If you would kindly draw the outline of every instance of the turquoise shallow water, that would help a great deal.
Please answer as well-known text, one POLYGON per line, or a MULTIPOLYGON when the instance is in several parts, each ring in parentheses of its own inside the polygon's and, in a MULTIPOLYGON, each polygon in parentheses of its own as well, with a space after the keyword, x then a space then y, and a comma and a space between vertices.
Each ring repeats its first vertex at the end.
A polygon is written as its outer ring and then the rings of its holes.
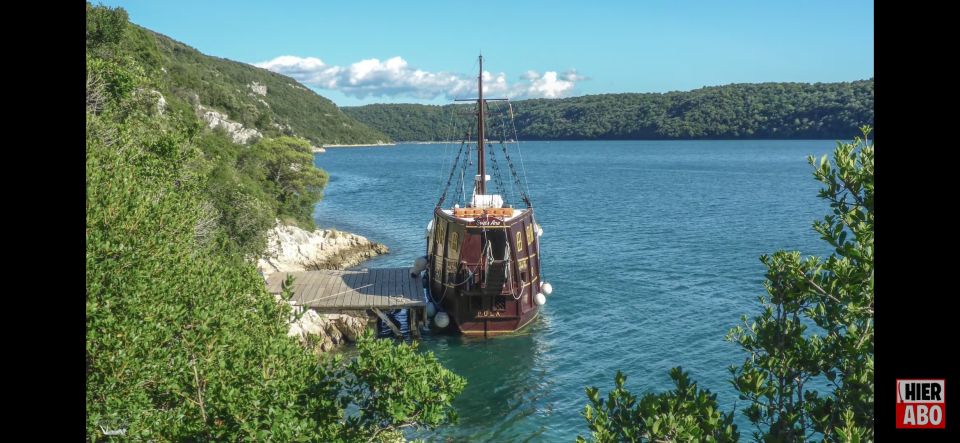
MULTIPOLYGON (((812 230, 810 223, 828 213, 828 206, 815 196, 818 188, 805 157, 832 152, 834 141, 639 141, 527 142, 521 145, 531 196, 544 232, 541 243, 543 277, 555 288, 534 324, 515 336, 486 340, 447 336, 426 336, 421 347, 434 352, 447 367, 467 378, 468 386, 456 403, 460 416, 459 425, 417 435, 430 441, 568 441, 588 432, 582 417, 586 385, 610 390, 617 368, 628 376, 627 387, 635 393, 670 389, 668 369, 681 364, 701 385, 717 393, 722 408, 733 407, 738 398, 729 383, 728 366, 741 363, 745 355, 722 338, 743 314, 753 315, 758 309, 757 296, 763 293, 763 267, 758 258, 779 249, 798 249, 805 255, 827 255, 831 250, 812 230)), ((407 266, 424 251, 423 232, 438 198, 446 145, 399 145, 386 148, 334 148, 316 156, 316 164, 331 173, 330 181, 314 215, 319 226, 355 232, 388 245, 392 253, 367 262, 363 266, 407 266)), ((750 436, 745 419, 738 413, 741 436, 750 436)))

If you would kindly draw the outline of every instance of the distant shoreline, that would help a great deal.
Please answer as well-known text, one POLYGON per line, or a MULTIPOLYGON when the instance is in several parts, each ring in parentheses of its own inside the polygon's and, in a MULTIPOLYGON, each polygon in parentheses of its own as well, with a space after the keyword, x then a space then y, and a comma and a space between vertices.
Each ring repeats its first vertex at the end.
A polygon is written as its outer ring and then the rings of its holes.
POLYGON ((464 141, 462 140, 450 140, 448 141, 409 141, 401 142, 399 143, 408 144, 451 144, 460 143, 464 141))
POLYGON ((331 148, 352 147, 367 147, 390 146, 395 146, 397 143, 374 143, 372 144, 324 144, 321 148, 331 148))
MULTIPOLYGON (((651 141, 837 141, 837 139, 823 138, 752 138, 692 138, 690 139, 538 139, 524 140, 524 142, 544 142, 548 143, 557 142, 574 142, 591 141, 614 142, 651 141)), ((388 147, 400 144, 430 145, 435 144, 457 144, 463 142, 462 140, 453 140, 449 141, 401 141, 390 143, 362 144, 340 144, 324 145, 318 148, 313 148, 314 153, 324 153, 326 148, 376 147, 388 147)), ((506 143, 518 143, 515 141, 511 140, 506 143)), ((495 142, 488 141, 490 144, 495 142)))
MULTIPOLYGON (((524 143, 531 142, 579 142, 590 141, 613 142, 652 141, 660 142, 661 141, 821 141, 825 140, 830 141, 838 141, 843 139, 831 138, 684 138, 662 139, 647 138, 641 139, 606 139, 595 138, 591 139, 530 139, 520 140, 524 143)), ((398 141, 390 145, 403 144, 443 144, 460 143, 464 140, 458 140, 454 141, 398 141)), ((488 144, 499 143, 499 141, 486 140, 488 144)), ((505 143, 518 143, 514 140, 510 140, 505 143)), ((475 143, 475 140, 470 140, 469 143, 475 143)))

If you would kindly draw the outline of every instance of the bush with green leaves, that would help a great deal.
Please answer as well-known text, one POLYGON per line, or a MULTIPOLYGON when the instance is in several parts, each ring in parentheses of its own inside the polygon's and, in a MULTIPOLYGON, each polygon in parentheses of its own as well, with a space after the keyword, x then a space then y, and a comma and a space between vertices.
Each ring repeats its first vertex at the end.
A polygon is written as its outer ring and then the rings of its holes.
POLYGON ((310 144, 307 140, 286 136, 261 140, 249 149, 242 160, 242 168, 256 173, 264 188, 278 204, 278 216, 285 218, 290 218, 296 221, 299 226, 309 230, 314 229, 313 210, 316 203, 322 196, 322 191, 328 180, 326 172, 314 166, 314 159, 310 144))
MULTIPOLYGON (((658 394, 646 394, 638 402, 637 397, 624 388, 626 377, 618 370, 615 379, 615 388, 608 393, 606 399, 601 398, 597 387, 586 388, 589 402, 583 413, 591 432, 590 439, 596 443, 674 441, 730 442, 738 440, 739 435, 733 422, 733 414, 720 412, 715 395, 708 390, 698 389, 697 384, 690 381, 688 373, 677 367, 669 372, 675 386, 674 390, 658 394)), ((579 435, 576 442, 584 443, 588 440, 579 435)))
POLYGON ((335 402, 337 385, 329 382, 319 363, 286 335, 284 304, 277 303, 264 289, 263 280, 252 267, 197 242, 195 232, 198 210, 202 201, 197 181, 182 174, 160 152, 173 156, 190 155, 189 150, 169 153, 155 147, 184 148, 174 135, 158 134, 150 124, 130 119, 120 124, 88 120, 87 156, 86 305, 87 437, 91 440, 102 438, 104 429, 126 428, 128 437, 137 440, 265 440, 291 440, 317 435, 333 435, 340 412, 335 402), (112 130, 117 139, 99 136, 112 130))
MULTIPOLYGON (((829 202, 832 213, 814 223, 814 230, 835 250, 826 260, 815 257, 803 258, 799 252, 780 251, 760 259, 767 269, 765 286, 768 293, 759 299, 763 312, 731 330, 726 339, 737 342, 748 354, 743 365, 731 367, 732 383, 741 400, 748 401, 742 412, 755 427, 753 436, 756 441, 789 442, 817 439, 828 441, 874 441, 874 212, 874 144, 868 141, 870 127, 862 127, 862 135, 849 143, 838 143, 831 163, 825 155, 818 163, 812 156, 807 160, 814 168, 814 177, 824 185, 817 195, 829 202)), ((685 441, 720 437, 677 433, 656 436, 652 433, 651 414, 641 406, 647 402, 675 400, 685 405, 670 404, 673 409, 697 411, 701 401, 673 394, 645 394, 637 407, 635 398, 622 389, 621 377, 618 372, 616 388, 605 405, 600 401, 595 387, 587 390, 592 406, 587 406, 585 414, 595 441, 634 441, 640 438, 656 441, 685 441)), ((685 421, 693 426, 696 420, 689 418, 685 421)))
POLYGON ((99 6, 94 6, 88 2, 86 5, 86 47, 88 51, 93 50, 103 50, 115 48, 119 45, 124 38, 129 17, 125 10, 121 8, 111 8, 99 6))
POLYGON ((210 215, 222 231, 221 245, 233 249, 245 256, 256 256, 266 248, 266 233, 274 224, 278 214, 278 203, 259 178, 264 173, 241 168, 242 157, 251 150, 233 143, 228 136, 219 131, 203 131, 194 138, 193 143, 202 151, 205 164, 204 171, 205 183, 203 187, 210 215))
POLYGON ((808 162, 815 167, 814 177, 824 185, 818 195, 829 202, 832 213, 814 224, 815 231, 835 249, 825 261, 815 257, 802 258, 799 252, 780 251, 760 258, 767 268, 767 295, 759 298, 764 312, 730 331, 728 337, 748 352, 749 357, 742 366, 731 368, 734 384, 741 398, 750 402, 744 413, 757 426, 756 437, 781 441, 796 441, 821 436, 831 441, 873 440, 874 368, 874 214, 874 146, 868 140, 870 128, 863 127, 863 138, 858 137, 851 143, 840 143, 833 155, 833 165, 825 156, 818 162, 811 156, 808 162), (831 389, 828 395, 810 388, 811 382, 825 378, 831 389))
POLYGON ((409 345, 398 346, 388 340, 377 340, 368 332, 358 342, 358 354, 344 369, 343 385, 346 397, 358 413, 347 416, 345 428, 351 438, 369 436, 373 437, 395 435, 405 428, 431 428, 448 423, 457 423, 457 413, 450 405, 451 400, 464 389, 466 382, 463 378, 442 367, 431 352, 423 353, 418 351, 416 341, 409 345))

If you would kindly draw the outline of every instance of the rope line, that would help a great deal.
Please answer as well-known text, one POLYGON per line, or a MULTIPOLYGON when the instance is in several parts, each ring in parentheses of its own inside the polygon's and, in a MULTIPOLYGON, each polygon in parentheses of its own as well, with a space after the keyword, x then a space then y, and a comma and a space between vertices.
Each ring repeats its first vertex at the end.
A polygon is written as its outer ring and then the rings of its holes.
POLYGON ((456 169, 455 165, 460 162, 460 157, 463 152, 466 141, 462 142, 455 161, 453 162, 454 166, 451 170, 450 174, 448 178, 447 183, 439 200, 437 206, 442 206, 445 199, 453 178, 456 169))

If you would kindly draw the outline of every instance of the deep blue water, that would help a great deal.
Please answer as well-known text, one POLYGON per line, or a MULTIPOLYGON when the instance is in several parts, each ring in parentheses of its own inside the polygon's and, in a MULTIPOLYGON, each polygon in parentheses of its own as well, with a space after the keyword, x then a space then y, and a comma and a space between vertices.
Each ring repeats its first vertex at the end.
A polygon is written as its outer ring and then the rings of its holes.
MULTIPOLYGON (((807 141, 644 141, 528 142, 521 144, 531 197, 544 234, 541 238, 542 273, 555 289, 534 324, 515 336, 487 340, 445 336, 425 336, 421 348, 434 352, 445 366, 468 379, 467 388, 455 403, 461 416, 459 425, 417 435, 430 441, 570 441, 589 432, 580 413, 586 403, 585 386, 596 386, 607 393, 619 368, 628 376, 626 387, 636 394, 670 389, 669 369, 680 364, 701 386, 717 393, 722 408, 730 409, 737 400, 727 368, 744 360, 742 351, 723 337, 743 314, 756 314, 765 270, 758 257, 780 249, 799 250, 805 255, 827 255, 831 251, 810 226, 830 210, 816 195, 818 187, 805 156, 832 153, 835 141, 807 141)), ((316 164, 330 172, 330 181, 314 215, 319 227, 351 231, 386 244, 392 251, 361 266, 407 266, 424 251, 424 233, 448 170, 441 171, 450 145, 400 145, 386 148, 333 148, 316 155, 316 164)), ((738 411, 741 437, 749 436, 751 429, 738 411)))

